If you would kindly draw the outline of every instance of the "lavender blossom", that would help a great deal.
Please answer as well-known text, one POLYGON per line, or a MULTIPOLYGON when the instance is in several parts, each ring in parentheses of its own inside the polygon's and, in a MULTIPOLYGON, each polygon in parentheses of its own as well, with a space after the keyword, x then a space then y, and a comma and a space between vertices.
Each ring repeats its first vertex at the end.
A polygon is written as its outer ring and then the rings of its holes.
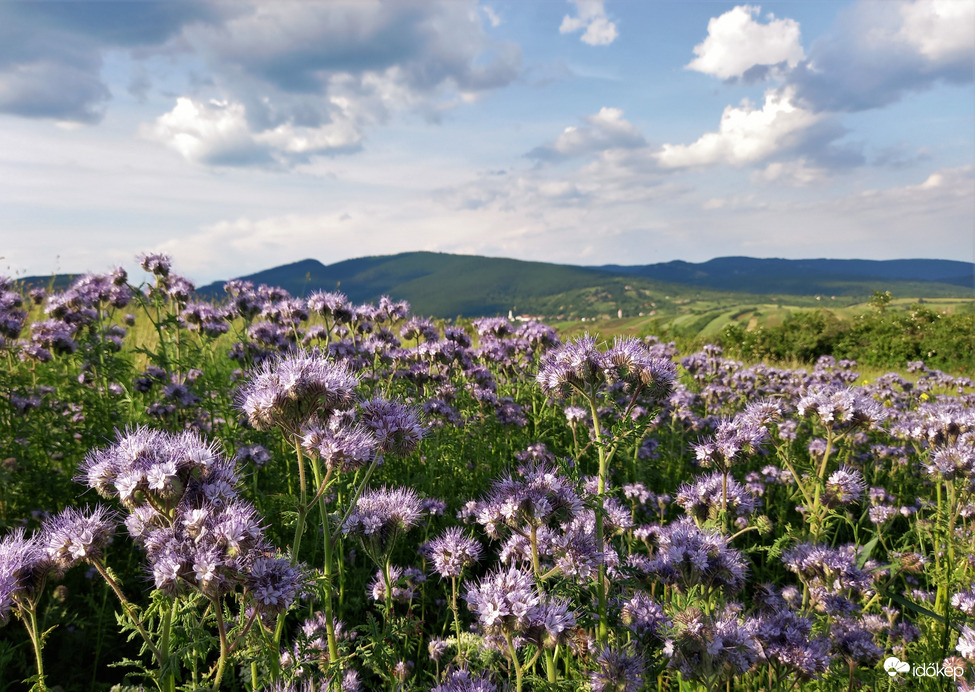
POLYGON ((415 450, 425 433, 415 410, 403 404, 376 397, 361 404, 361 421, 376 437, 378 452, 385 454, 392 453, 406 455, 415 450))
POLYGON ((423 514, 421 508, 421 502, 415 491, 409 488, 401 488, 387 489, 384 485, 381 489, 363 492, 357 501, 355 510, 346 521, 342 528, 344 534, 360 538, 370 555, 378 562, 382 563, 381 556, 385 556, 400 533, 407 531, 418 523, 423 514))
POLYGON ((712 690, 719 683, 735 675, 748 671, 760 656, 760 645, 756 637, 757 623, 753 620, 742 620, 739 614, 740 606, 730 604, 709 617, 694 607, 675 615, 673 637, 665 644, 664 653, 670 657, 670 666, 677 668, 686 679, 702 683, 712 690))
POLYGON ((302 445, 305 449, 318 455, 325 463, 327 468, 343 472, 353 471, 366 465, 374 458, 378 444, 373 434, 360 425, 347 426, 343 424, 343 417, 333 416, 325 426, 314 426, 307 430, 302 439, 302 445))
POLYGON ((45 551, 36 537, 25 538, 23 528, 18 528, 4 537, 0 544, 0 625, 7 621, 11 609, 20 603, 22 598, 34 598, 51 566, 45 551))
POLYGON ((497 692, 497 686, 493 684, 490 680, 482 676, 474 676, 466 669, 452 671, 447 673, 442 683, 432 688, 431 692, 497 692))
POLYGON ((604 382, 604 371, 607 365, 605 355, 596 348, 595 338, 588 334, 547 353, 543 359, 536 380, 545 393, 561 398, 567 398, 576 390, 589 391, 604 382))
POLYGON ((689 515, 701 522, 717 518, 722 508, 723 489, 726 490, 726 505, 730 513, 738 517, 746 517, 757 509, 755 498, 740 484, 732 478, 728 478, 725 486, 724 473, 715 472, 706 476, 701 477, 693 484, 684 483, 678 490, 675 500, 689 515))
POLYGON ((443 534, 428 543, 424 549, 425 554, 433 561, 434 571, 444 578, 459 577, 464 569, 473 565, 480 559, 482 551, 480 543, 474 539, 464 536, 460 527, 449 527, 443 534))
POLYGON ((825 499, 827 506, 832 507, 850 504, 859 500, 866 489, 866 485, 860 471, 848 466, 841 466, 838 470, 832 473, 826 481, 826 494, 825 499))
POLYGON ((278 425, 295 432, 313 412, 319 413, 345 407, 353 403, 357 380, 345 367, 330 361, 317 352, 298 351, 266 364, 258 370, 240 392, 238 398, 238 405, 256 429, 265 430, 278 425))
POLYGON ((533 623, 535 612, 541 601, 537 586, 531 573, 515 567, 511 567, 493 572, 489 572, 477 585, 470 587, 466 596, 468 607, 477 615, 479 623, 485 633, 505 636, 526 631, 533 623))
POLYGON ((650 571, 657 574, 667 583, 677 585, 685 592, 697 585, 723 590, 728 594, 737 592, 744 584, 746 569, 745 561, 739 551, 728 546, 727 538, 716 531, 699 529, 688 517, 671 522, 657 532, 658 547, 656 556, 649 566, 650 571))
POLYGON ((632 653, 607 647, 601 650, 596 661, 597 670, 590 673, 590 687, 593 692, 636 692, 643 688, 645 663, 641 657, 632 653))
POLYGON ((105 548, 112 539, 116 524, 115 518, 104 506, 98 505, 93 509, 84 511, 71 507, 65 509, 61 513, 45 522, 41 532, 41 544, 53 566, 60 571, 65 571, 81 561, 95 561, 101 558, 105 548))

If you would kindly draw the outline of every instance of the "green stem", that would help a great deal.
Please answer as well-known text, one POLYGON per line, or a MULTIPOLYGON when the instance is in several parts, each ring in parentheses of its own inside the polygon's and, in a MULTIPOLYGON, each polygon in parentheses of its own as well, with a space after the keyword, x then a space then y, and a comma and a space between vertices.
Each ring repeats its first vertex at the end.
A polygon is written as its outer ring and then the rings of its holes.
POLYGON ((177 600, 173 599, 172 607, 163 613, 161 625, 161 633, 159 647, 161 655, 160 666, 161 678, 160 687, 163 692, 175 692, 175 675, 173 671, 167 671, 167 669, 171 653, 171 633, 173 617, 177 608, 177 600))
POLYGON ((557 675, 554 652, 549 649, 545 649, 546 674, 548 682, 553 683, 557 682, 557 675))
POLYGON ((523 672, 511 634, 505 634, 505 639, 508 645, 509 652, 515 669, 516 677, 516 692, 522 692, 523 680, 523 672))
POLYGON ((212 599, 216 616, 220 646, 220 655, 217 666, 217 669, 212 689, 215 692, 219 689, 229 655, 229 647, 226 633, 226 629, 222 611, 222 604, 219 599, 212 599))
POLYGON ((162 665, 163 657, 161 652, 158 647, 154 644, 150 636, 143 626, 141 621, 134 613, 134 607, 124 595, 116 581, 111 576, 103 565, 97 561, 92 561, 93 565, 106 582, 112 588, 119 600, 126 615, 135 626, 143 638, 146 645, 152 653, 158 664, 162 665))
POLYGON ((27 616, 27 621, 25 625, 33 645, 36 663, 37 677, 36 689, 44 692, 48 689, 46 683, 43 665, 42 652, 43 644, 42 637, 39 631, 36 610, 36 604, 30 601, 30 607, 24 610, 27 616))
POLYGON ((323 548, 324 556, 323 573, 325 585, 325 593, 322 599, 326 623, 326 629, 330 663, 334 665, 339 661, 339 654, 335 632, 332 597, 334 576, 333 561, 333 539, 328 519, 328 514, 324 495, 321 491, 327 484, 331 472, 330 468, 323 481, 321 473, 320 460, 313 457, 311 465, 315 483, 320 490, 316 495, 323 531, 323 548))
MULTIPOLYGON (((597 493, 597 505, 595 509, 595 528, 597 548, 601 552, 605 551, 603 521, 606 480, 608 473, 608 456, 603 443, 597 410, 594 398, 588 397, 594 428, 594 433, 599 460, 598 484, 597 493)), ((606 572, 605 563, 601 561, 597 573, 597 607, 598 621, 597 640, 601 647, 606 647, 608 640, 607 604, 606 583, 606 572)))
MULTIPOLYGON (((299 437, 296 433, 292 435, 292 441, 296 454, 299 473, 299 502, 297 510, 297 518, 293 542, 291 559, 292 565, 297 565, 299 561, 299 550, 305 526, 305 519, 307 511, 307 483, 304 465, 304 457, 299 437)), ((272 655, 272 659, 277 657, 284 629, 287 611, 286 610, 278 615, 274 635, 274 651, 272 655)))
POLYGON ((458 594, 458 590, 457 577, 451 577, 451 608, 454 619, 454 627, 457 640, 457 646, 458 658, 462 668, 466 663, 466 653, 462 645, 461 630, 461 626, 457 602, 458 594))

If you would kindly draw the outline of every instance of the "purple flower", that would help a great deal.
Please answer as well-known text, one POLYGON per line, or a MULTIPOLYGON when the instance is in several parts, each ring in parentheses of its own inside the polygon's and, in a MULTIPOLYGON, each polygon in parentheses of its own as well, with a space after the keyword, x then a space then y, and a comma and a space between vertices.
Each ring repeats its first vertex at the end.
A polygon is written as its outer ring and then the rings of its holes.
POLYGON ((743 673, 750 669, 760 655, 760 645, 756 637, 757 622, 753 620, 742 620, 739 613, 740 605, 730 604, 712 615, 706 615, 696 608, 692 608, 675 615, 673 637, 664 646, 664 653, 671 658, 669 665, 678 669, 685 678, 705 685, 710 689, 715 689, 716 685, 736 674, 743 673))
POLYGON ((866 485, 860 471, 848 466, 843 466, 828 477, 826 484, 826 503, 831 507, 848 504, 858 501, 866 489, 866 485))
POLYGON ((671 623, 664 613, 662 608, 650 595, 643 592, 637 592, 622 605, 620 616, 624 625, 636 634, 660 637, 664 630, 670 627, 671 623))
POLYGON ((639 389, 655 401, 660 401, 666 398, 672 390, 677 377, 675 364, 668 359, 653 357, 644 343, 636 339, 617 337, 613 345, 604 355, 607 369, 612 374, 612 378, 624 382, 630 389, 639 389))
POLYGON ((171 259, 168 255, 161 253, 144 253, 137 258, 140 262, 142 269, 159 277, 164 277, 168 276, 171 268, 171 259))
POLYGON ((408 530, 417 524, 422 516, 421 502, 415 491, 409 488, 398 488, 390 489, 383 488, 363 492, 357 501, 355 510, 348 518, 342 528, 346 534, 360 538, 370 555, 380 563, 379 556, 385 556, 399 534, 408 530))
POLYGON ((358 383, 355 377, 343 366, 330 361, 317 352, 298 351, 267 363, 258 370, 240 392, 238 398, 238 405, 255 429, 264 430, 280 425, 294 433, 314 412, 323 417, 323 412, 346 407, 354 403, 354 390, 358 383))
POLYGON ((975 629, 967 625, 962 625, 961 629, 961 633, 957 642, 956 649, 961 656, 970 662, 975 663, 975 629))
POLYGON ((453 671, 447 673, 442 683, 434 687, 430 692, 497 692, 497 687, 488 678, 481 676, 474 677, 467 669, 461 669, 453 671))
POLYGON ((4 537, 0 544, 0 624, 5 623, 12 607, 16 607, 22 596, 29 598, 33 597, 50 567, 45 551, 36 537, 25 538, 23 529, 19 528, 4 537))
POLYGON ((449 527, 444 533, 427 544, 424 551, 429 558, 433 561, 434 569, 442 578, 459 577, 464 569, 473 565, 480 559, 482 551, 480 543, 474 539, 464 536, 460 527, 449 527))
POLYGON ((284 611, 308 588, 308 578, 304 571, 294 565, 287 558, 262 556, 255 559, 245 577, 245 585, 253 596, 256 606, 262 613, 275 615, 284 611))
MULTIPOLYGON (((393 565, 389 565, 389 577, 390 581, 389 592, 393 601, 406 603, 413 599, 420 584, 425 583, 425 577, 421 571, 415 568, 403 568, 393 565)), ((387 589, 386 576, 381 568, 374 575, 369 584, 367 591, 373 600, 380 602, 386 602, 387 589)))
POLYGON ((724 474, 719 471, 699 478, 694 484, 683 484, 678 490, 675 501, 679 505, 691 516, 702 522, 711 519, 716 519, 722 508, 722 497, 726 489, 726 502, 728 511, 738 517, 745 517, 756 510, 756 500, 737 481, 729 477, 725 487, 724 474))
POLYGON ((523 478, 507 476, 495 481, 486 498, 477 505, 476 520, 483 525, 488 535, 494 538, 499 537, 498 529, 503 526, 519 529, 529 526, 541 526, 549 523, 567 521, 582 511, 582 501, 572 484, 552 467, 543 463, 521 468, 523 478))
POLYGON ((591 688, 593 692, 636 692, 643 688, 644 661, 641 657, 632 653, 607 647, 601 650, 596 661, 597 669, 589 674, 591 688))
POLYGON ((345 295, 338 292, 331 292, 317 291, 309 295, 307 302, 308 309, 332 321, 335 324, 345 324, 351 322, 353 317, 352 307, 345 295))
POLYGON ((606 364, 605 355, 596 348, 595 338, 588 334, 547 353, 543 359, 536 381, 545 393, 561 398, 568 398, 575 390, 588 391, 603 383, 606 364))
POLYGON ((875 426, 887 418, 886 410, 876 401, 858 389, 825 388, 811 392, 799 400, 797 409, 800 416, 816 416, 825 427, 841 430, 861 425, 871 427, 875 426))
POLYGON ((808 618, 802 617, 789 610, 781 609, 758 618, 756 622, 756 638, 759 643, 762 658, 796 671, 802 679, 817 678, 826 671, 830 663, 829 640, 823 636, 812 637, 812 624, 808 618))
POLYGON ((786 551, 782 556, 782 561, 788 570, 798 574, 800 579, 812 589, 814 594, 817 587, 826 593, 837 594, 847 592, 862 593, 870 589, 872 582, 870 574, 856 566, 856 549, 853 545, 837 548, 804 543, 786 551))
POLYGON ((49 559, 57 570, 64 571, 84 560, 91 561, 101 559, 104 549, 112 539, 116 525, 116 519, 105 507, 98 505, 93 509, 85 511, 70 507, 45 522, 41 531, 41 544, 49 559))
POLYGON ((480 626, 488 634, 510 635, 516 633, 523 632, 533 624, 535 612, 541 601, 537 586, 531 573, 514 567, 488 573, 477 585, 470 587, 466 596, 468 607, 477 615, 480 626))
POLYGON ((361 404, 361 421, 374 435, 378 443, 378 451, 383 454, 392 453, 403 455, 409 454, 417 447, 425 432, 414 409, 403 404, 390 401, 378 397, 361 404))
POLYGON ((744 584, 746 569, 745 561, 739 551, 728 546, 727 538, 716 531, 699 529, 690 518, 685 517, 670 523, 657 532, 658 547, 656 556, 649 566, 650 571, 659 575, 664 582, 678 586, 685 592, 697 585, 722 589, 729 594, 739 590, 744 584))
POLYGON ((343 424, 343 417, 333 416, 325 427, 315 426, 307 430, 302 439, 302 447, 318 455, 325 463, 327 468, 343 472, 353 471, 366 465, 374 458, 378 443, 372 433, 360 425, 349 426, 343 424))

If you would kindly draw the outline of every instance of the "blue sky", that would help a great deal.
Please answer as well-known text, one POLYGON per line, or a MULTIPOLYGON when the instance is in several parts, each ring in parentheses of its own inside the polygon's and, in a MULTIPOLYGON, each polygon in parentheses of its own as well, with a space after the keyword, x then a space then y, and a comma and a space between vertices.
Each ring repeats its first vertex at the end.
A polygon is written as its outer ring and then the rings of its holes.
POLYGON ((413 0, 130 2, 3 2, 0 11, 0 274, 104 271, 145 251, 170 252, 178 269, 200 284, 310 257, 328 263, 359 256, 427 250, 578 264, 642 264, 679 259, 697 262, 721 256, 890 259, 916 257, 975 260, 975 0, 803 0, 767 3, 630 0, 413 0))

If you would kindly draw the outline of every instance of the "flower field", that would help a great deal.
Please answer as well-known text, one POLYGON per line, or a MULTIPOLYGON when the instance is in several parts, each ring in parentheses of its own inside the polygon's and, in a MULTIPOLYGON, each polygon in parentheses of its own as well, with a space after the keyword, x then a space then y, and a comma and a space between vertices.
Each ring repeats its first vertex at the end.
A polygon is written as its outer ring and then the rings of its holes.
POLYGON ((690 354, 653 338, 561 339, 545 324, 489 318, 447 325, 412 315, 404 302, 353 305, 337 291, 295 298, 279 289, 232 280, 219 304, 200 302, 164 255, 144 255, 148 281, 134 286, 124 271, 79 277, 65 292, 27 291, 0 279, 0 690, 433 690, 440 692, 523 690, 745 690, 968 689, 975 681, 975 382, 914 363, 865 382, 853 362, 824 357, 807 370, 737 363, 714 345, 690 354))

